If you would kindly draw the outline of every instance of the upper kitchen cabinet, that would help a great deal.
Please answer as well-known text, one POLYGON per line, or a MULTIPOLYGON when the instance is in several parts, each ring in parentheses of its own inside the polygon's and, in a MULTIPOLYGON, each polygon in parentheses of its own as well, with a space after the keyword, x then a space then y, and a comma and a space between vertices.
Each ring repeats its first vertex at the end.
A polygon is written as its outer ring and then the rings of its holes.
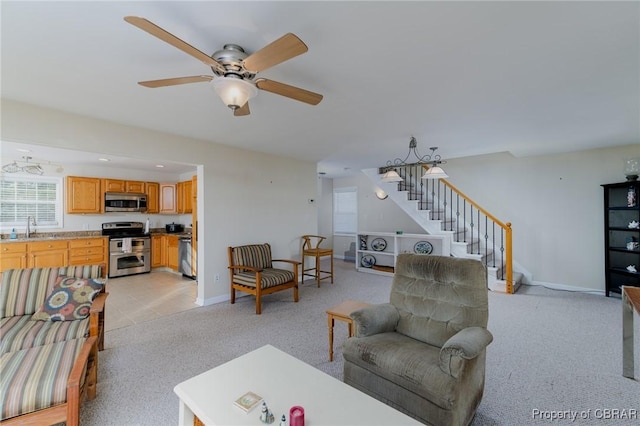
POLYGON ((175 214, 177 210, 176 201, 176 184, 161 183, 159 186, 160 197, 159 198, 159 213, 163 214, 175 214))
POLYGON ((146 183, 142 181, 132 181, 116 179, 104 179, 104 191, 107 192, 135 193, 146 193, 145 189, 146 183))
POLYGON ((142 181, 125 181, 125 192, 130 193, 146 193, 146 183, 142 181))
POLYGON ((192 180, 180 182, 176 185, 177 191, 177 213, 192 213, 193 194, 192 196, 193 187, 192 180))
POLYGON ((101 179, 97 178, 69 176, 66 179, 66 185, 67 213, 91 213, 98 214, 102 212, 103 203, 103 199, 101 187, 101 179))
POLYGON ((122 193, 125 192, 125 181, 123 180, 109 179, 104 179, 103 181, 104 187, 104 191, 107 192, 118 192, 122 193))
POLYGON ((146 182, 147 206, 147 213, 159 213, 159 207, 160 203, 159 202, 160 194, 159 183, 155 182, 146 182))

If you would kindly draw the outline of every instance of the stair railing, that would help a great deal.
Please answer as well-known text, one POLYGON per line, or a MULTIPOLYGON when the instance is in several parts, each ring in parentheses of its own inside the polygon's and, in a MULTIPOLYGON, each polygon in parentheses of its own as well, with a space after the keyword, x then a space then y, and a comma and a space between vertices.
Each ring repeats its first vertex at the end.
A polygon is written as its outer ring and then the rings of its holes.
POLYGON ((404 179, 398 185, 398 190, 407 191, 409 199, 418 201, 418 210, 430 210, 430 219, 441 221, 443 231, 453 231, 453 241, 467 243, 470 252, 484 258, 486 265, 497 268, 497 278, 506 282, 506 290, 509 295, 513 293, 512 229, 510 222, 502 222, 445 179, 421 179, 424 171, 428 166, 417 163, 391 167, 404 179))

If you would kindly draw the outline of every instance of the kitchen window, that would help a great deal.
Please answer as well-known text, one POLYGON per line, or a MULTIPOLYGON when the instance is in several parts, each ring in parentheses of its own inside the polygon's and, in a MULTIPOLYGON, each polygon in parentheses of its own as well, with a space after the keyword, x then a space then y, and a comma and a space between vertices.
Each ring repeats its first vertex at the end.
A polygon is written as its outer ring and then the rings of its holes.
POLYGON ((21 232, 26 225, 27 217, 31 216, 35 219, 36 229, 61 228, 63 224, 63 193, 62 178, 56 177, 32 176, 5 176, 0 178, 0 227, 4 232, 17 227, 16 231, 21 232))

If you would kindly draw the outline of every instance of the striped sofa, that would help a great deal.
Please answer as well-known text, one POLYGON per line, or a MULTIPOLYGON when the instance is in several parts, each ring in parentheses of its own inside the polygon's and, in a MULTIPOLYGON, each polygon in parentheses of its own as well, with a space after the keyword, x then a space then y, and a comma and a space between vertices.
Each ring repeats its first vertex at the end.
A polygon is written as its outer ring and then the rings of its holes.
POLYGON ((32 320, 32 316, 37 312, 54 289, 55 284, 63 277, 88 278, 106 278, 106 265, 95 265, 43 268, 29 268, 3 271, 0 289, 0 369, 2 376, 0 383, 0 419, 3 425, 16 424, 51 424, 65 422, 69 425, 79 424, 79 404, 86 395, 90 399, 95 398, 97 379, 97 350, 103 348, 104 334, 104 308, 107 295, 103 285, 93 284, 102 289, 91 305, 88 317, 83 319, 59 321, 32 320))
POLYGON ((271 248, 269 243, 228 247, 228 251, 230 278, 230 301, 234 305, 236 290, 251 294, 256 297, 256 314, 261 314, 261 296, 283 290, 293 288, 294 292, 294 301, 298 303, 298 267, 301 262, 285 259, 272 259, 271 248), (292 265, 292 270, 273 268, 273 262, 284 262, 292 265))

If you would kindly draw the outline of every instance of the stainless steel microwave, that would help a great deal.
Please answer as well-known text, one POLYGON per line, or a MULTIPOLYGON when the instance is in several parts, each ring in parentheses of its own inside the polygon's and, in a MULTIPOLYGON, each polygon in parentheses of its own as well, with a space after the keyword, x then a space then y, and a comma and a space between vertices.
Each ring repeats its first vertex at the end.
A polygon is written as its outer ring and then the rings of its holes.
POLYGON ((146 194, 138 193, 111 193, 107 192, 105 195, 105 212, 147 212, 147 198, 146 194))

